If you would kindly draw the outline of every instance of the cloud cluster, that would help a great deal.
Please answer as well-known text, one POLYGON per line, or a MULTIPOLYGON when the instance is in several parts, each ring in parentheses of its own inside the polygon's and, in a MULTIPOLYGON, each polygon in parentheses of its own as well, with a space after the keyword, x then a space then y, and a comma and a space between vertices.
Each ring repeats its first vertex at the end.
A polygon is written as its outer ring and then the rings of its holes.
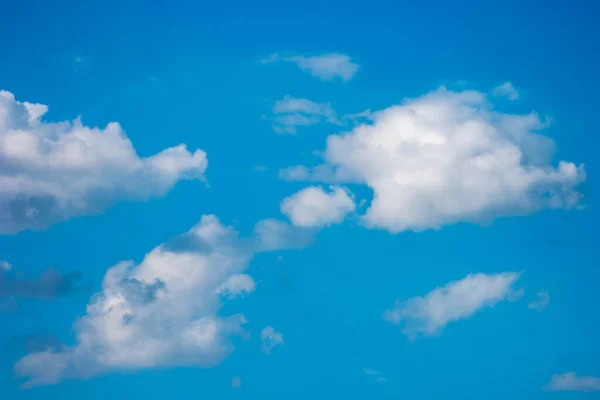
POLYGON ((261 350, 266 354, 270 354, 273 348, 284 343, 282 334, 274 330, 274 328, 270 326, 266 326, 262 331, 260 336, 262 343, 261 350))
POLYGON ((84 126, 79 119, 52 123, 41 120, 48 110, 46 105, 17 101, 12 93, 0 90, 0 234, 13 234, 26 229, 41 230, 56 222, 68 219, 75 216, 98 213, 119 200, 142 200, 163 195, 179 180, 201 178, 207 166, 206 154, 200 149, 190 153, 184 144, 166 149, 150 157, 140 158, 119 124, 111 121, 104 129, 84 126))
MULTIPOLYGON (((231 337, 244 333, 245 318, 239 314, 220 316, 219 311, 224 301, 234 299, 255 289, 254 279, 244 273, 254 253, 273 248, 272 243, 262 244, 263 237, 240 238, 232 227, 224 226, 214 215, 206 215, 189 231, 151 250, 137 266, 131 261, 120 262, 105 273, 101 292, 91 297, 86 314, 74 324, 77 334, 76 344, 59 349, 52 349, 28 354, 17 362, 14 368, 17 375, 27 379, 25 386, 52 384, 66 378, 81 378, 104 373, 113 370, 127 370, 160 366, 191 365, 205 367, 217 364, 233 350, 231 337)), ((262 332, 268 348, 281 343, 281 334, 268 330, 262 332)), ((285 237, 280 243, 279 250, 285 244, 285 237)))
POLYGON ((373 190, 373 198, 362 220, 367 227, 385 229, 395 233, 407 230, 419 231, 427 229, 435 229, 458 222, 483 223, 500 217, 524 215, 543 209, 568 209, 577 206, 583 196, 576 189, 585 179, 584 166, 562 161, 556 167, 551 164, 554 147, 552 140, 538 133, 546 126, 535 113, 523 115, 508 114, 495 111, 485 94, 475 91, 452 92, 442 88, 436 91, 375 113, 371 116, 373 123, 356 126, 351 132, 328 136, 324 153, 325 163, 315 167, 297 166, 281 171, 280 176, 292 179, 344 183, 361 183, 373 190))
POLYGON ((353 62, 351 58, 347 55, 336 53, 327 53, 320 55, 313 56, 297 55, 282 55, 274 53, 260 61, 265 64, 280 61, 294 63, 302 70, 325 81, 330 81, 338 77, 345 82, 349 81, 358 71, 359 65, 353 62))
POLYGON ((325 191, 321 186, 310 186, 284 199, 281 204, 280 208, 282 213, 289 217, 292 223, 296 226, 304 228, 320 228, 329 226, 335 223, 341 223, 347 215, 355 210, 356 206, 352 195, 347 189, 339 187, 331 187, 329 191, 325 191))
POLYGON ((460 280, 451 282, 442 287, 435 288, 424 296, 417 296, 404 301, 397 301, 394 307, 385 311, 383 315, 383 319, 395 325, 404 325, 402 330, 411 340, 420 335, 429 336, 439 334, 448 323, 467 318, 482 308, 491 307, 503 300, 507 299, 512 300, 522 295, 522 291, 514 291, 514 285, 521 273, 507 272, 493 275, 481 274, 471 274, 460 280))
POLYGON ((577 376, 575 372, 568 372, 566 373, 553 375, 550 381, 545 388, 546 390, 553 391, 568 391, 591 392, 600 392, 600 378, 589 376, 577 376))

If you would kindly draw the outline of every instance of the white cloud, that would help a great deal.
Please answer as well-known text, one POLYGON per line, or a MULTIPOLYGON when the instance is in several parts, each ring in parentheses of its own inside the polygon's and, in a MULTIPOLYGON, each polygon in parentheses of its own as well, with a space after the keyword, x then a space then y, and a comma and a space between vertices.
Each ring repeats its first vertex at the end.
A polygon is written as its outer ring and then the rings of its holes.
POLYGON ((494 88, 492 92, 494 96, 501 96, 505 97, 509 100, 513 101, 519 99, 519 93, 515 87, 509 82, 507 82, 494 88))
POLYGON ((521 273, 508 272, 491 275, 481 273, 477 274, 471 274, 460 280, 451 282, 442 287, 438 287, 422 297, 418 296, 404 301, 397 301, 394 307, 385 311, 383 315, 383 319, 395 325, 403 324, 403 331, 410 339, 414 339, 420 334, 428 336, 439 334, 448 323, 468 318, 481 309, 487 307, 492 307, 499 302, 506 299, 512 300, 523 292, 515 291, 513 286, 521 273))
POLYGON ((241 383, 241 378, 238 376, 236 376, 232 378, 231 383, 232 388, 237 389, 241 388, 242 382, 241 383))
POLYGON ((349 132, 327 137, 324 155, 325 164, 312 168, 300 166, 281 171, 279 175, 289 179, 301 179, 343 183, 362 183, 373 189, 373 199, 363 218, 366 227, 386 229, 394 233, 409 230, 439 229, 443 226, 463 221, 477 223, 486 222, 500 217, 526 215, 542 209, 568 209, 577 206, 582 197, 576 187, 585 180, 584 168, 562 160, 556 168, 551 164, 554 147, 552 139, 538 134, 545 126, 536 114, 521 115, 507 114, 495 111, 485 95, 476 91, 453 92, 442 88, 434 92, 372 114, 373 123, 359 125, 349 132))
MULTIPOLYGON (((130 261, 121 262, 108 270, 104 278, 101 292, 91 297, 85 315, 75 323, 76 343, 63 349, 30 353, 18 361, 14 368, 17 375, 27 379, 25 386, 53 384, 65 379, 83 378, 114 371, 125 371, 143 368, 191 365, 201 367, 209 367, 219 363, 233 350, 232 337, 244 333, 245 318, 240 314, 218 315, 224 300, 231 299, 255 290, 254 280, 244 273, 254 253, 265 249, 257 247, 263 242, 255 239, 241 239, 233 228, 225 226, 214 216, 208 215, 189 231, 162 244, 150 251, 138 265, 130 261)), ((282 342, 281 334, 266 330, 267 347, 282 342)))
POLYGON ((275 103, 272 109, 272 114, 273 128, 275 132, 283 134, 296 134, 298 126, 308 126, 323 123, 340 124, 335 112, 329 103, 316 103, 310 100, 302 98, 294 98, 288 95, 275 103))
POLYGON ((255 282, 252 277, 246 274, 236 274, 227 279, 217 290, 218 293, 222 294, 228 298, 231 299, 251 293, 255 290, 255 282))
POLYGON ((537 294, 537 299, 533 302, 528 305, 528 308, 537 310, 538 312, 541 311, 546 308, 549 303, 550 299, 549 293, 546 291, 539 291, 537 294))
POLYGON ((600 378, 589 376, 577 376, 575 372, 568 372, 566 373, 553 375, 549 383, 545 388, 546 390, 555 391, 568 391, 591 392, 596 392, 600 391, 600 378))
POLYGON ((356 206, 352 195, 347 189, 339 187, 331 187, 329 191, 325 191, 322 187, 316 186, 310 186, 284 199, 281 204, 281 212, 290 218, 291 221, 294 225, 305 228, 312 228, 329 226, 336 223, 341 223, 347 214, 354 211, 356 206))
POLYGON ((41 230, 56 222, 68 219, 75 216, 98 213, 119 200, 145 200, 152 197, 165 195, 180 179, 200 179, 207 166, 206 154, 200 149, 190 153, 184 145, 168 148, 150 157, 140 158, 118 123, 111 122, 103 129, 84 126, 79 119, 54 123, 45 122, 40 119, 48 110, 48 106, 17 101, 10 92, 0 90, 0 198, 0 234, 12 234, 26 229, 41 230))
POLYGON ((269 354, 273 348, 284 343, 282 334, 280 332, 276 332, 272 326, 266 326, 262 331, 260 336, 262 343, 261 349, 264 353, 269 354))
POLYGON ((372 117, 371 111, 367 110, 357 113, 346 114, 339 116, 329 103, 318 103, 308 99, 302 98, 295 98, 286 94, 283 99, 276 101, 271 111, 272 115, 269 119, 271 120, 273 129, 276 133, 285 134, 296 134, 299 127, 315 125, 324 123, 341 126, 355 125, 366 121, 370 121, 372 117))
POLYGON ((313 243, 315 232, 312 230, 296 227, 285 222, 274 219, 265 219, 256 223, 254 230, 254 235, 256 242, 255 247, 261 251, 274 251, 294 249, 302 249, 313 243))
POLYGON ((317 77, 325 81, 330 81, 338 77, 345 82, 349 81, 358 71, 359 65, 353 62, 351 58, 347 55, 335 53, 327 53, 317 56, 291 55, 285 56, 274 53, 259 61, 264 64, 280 61, 295 63, 300 69, 309 73, 313 76, 317 77))
POLYGON ((0 268, 7 271, 11 269, 12 268, 12 264, 8 263, 10 262, 4 260, 0 260, 0 268))

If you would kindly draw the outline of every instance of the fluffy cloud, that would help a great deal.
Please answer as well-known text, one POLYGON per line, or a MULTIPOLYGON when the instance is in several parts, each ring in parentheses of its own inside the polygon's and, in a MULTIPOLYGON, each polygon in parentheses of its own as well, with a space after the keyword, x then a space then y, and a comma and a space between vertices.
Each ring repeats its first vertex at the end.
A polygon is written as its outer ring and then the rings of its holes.
POLYGON ((104 129, 84 126, 79 119, 54 123, 45 122, 41 119, 49 109, 46 105, 17 101, 11 92, 0 91, 0 183, 0 234, 12 234, 26 229, 41 230, 58 221, 62 221, 74 216, 97 213, 119 200, 141 200, 163 195, 180 179, 200 179, 207 165, 206 154, 199 149, 190 154, 185 145, 168 148, 150 157, 140 158, 119 124, 111 122, 104 129))
POLYGON ((513 286, 521 274, 509 272, 492 275, 480 274, 471 274, 461 280, 451 282, 442 287, 438 287, 422 297, 418 296, 404 301, 397 301, 394 307, 385 311, 383 315, 384 320, 396 325, 403 324, 402 332, 412 339, 420 334, 429 336, 439 334, 448 323, 470 317, 479 310, 486 307, 491 307, 503 300, 507 299, 511 300, 521 295, 523 291, 514 291, 513 286))
MULTIPOLYGON (((142 368, 189 365, 207 367, 217 364, 233 350, 232 337, 244 333, 245 318, 239 314, 219 316, 223 302, 253 291, 255 287, 253 279, 244 273, 254 253, 265 249, 261 238, 239 238, 234 228, 225 226, 214 216, 208 215, 189 231, 158 246, 148 253, 138 265, 130 261, 121 262, 108 270, 103 280, 102 291, 91 298, 85 315, 75 323, 76 344, 62 348, 30 353, 18 361, 14 368, 17 375, 27 379, 25 386, 52 384, 66 378, 83 378, 116 370, 123 371, 142 368)), ((281 334, 268 330, 263 332, 268 345, 281 343, 281 334)))
POLYGON ((438 229, 442 226, 462 221, 480 223, 501 217, 524 215, 543 209, 567 209, 575 207, 582 198, 576 187, 585 180, 584 168, 562 160, 556 167, 551 164, 554 148, 553 140, 537 133, 546 126, 536 114, 516 115, 497 112, 484 94, 476 91, 453 92, 442 88, 434 92, 372 114, 373 123, 359 125, 349 132, 328 137, 324 154, 325 164, 312 168, 298 166, 282 170, 281 175, 286 178, 345 183, 363 183, 373 190, 373 198, 362 220, 367 227, 386 229, 394 233, 409 230, 438 229))
POLYGON ((518 100, 519 98, 519 93, 515 87, 509 82, 507 82, 494 88, 492 92, 495 96, 503 96, 512 101, 514 100, 518 100))
POLYGON ((44 271, 38 279, 30 279, 24 278, 12 271, 10 264, 4 265, 0 264, 0 298, 25 298, 52 299, 57 297, 66 295, 78 289, 77 284, 81 278, 81 273, 74 273, 66 274, 54 268, 50 268, 44 271))
POLYGON ((554 391, 568 391, 591 392, 596 392, 600 391, 600 378, 589 376, 577 376, 575 372, 569 372, 562 374, 554 374, 545 389, 547 390, 554 391))
POLYGON ((330 81, 339 77, 345 82, 351 79, 358 71, 359 65, 353 62, 348 55, 333 53, 328 53, 316 56, 293 55, 283 56, 275 53, 261 60, 262 63, 270 63, 278 61, 290 62, 296 64, 300 69, 309 73, 313 76, 317 77, 325 81, 330 81))
POLYGON ((354 211, 356 207, 353 197, 349 191, 343 188, 337 187, 332 187, 329 192, 318 186, 312 186, 304 189, 283 200, 281 204, 281 212, 290 218, 291 222, 298 227, 309 228, 323 227, 342 222, 347 214, 354 211))
POLYGON ((550 299, 549 293, 546 291, 539 291, 537 294, 537 299, 533 302, 528 305, 528 308, 536 310, 539 312, 546 308, 549 303, 550 299))
POLYGON ((276 332, 272 326, 266 326, 262 331, 260 336, 262 343, 261 349, 264 353, 269 354, 273 348, 284 343, 282 334, 280 332, 276 332))

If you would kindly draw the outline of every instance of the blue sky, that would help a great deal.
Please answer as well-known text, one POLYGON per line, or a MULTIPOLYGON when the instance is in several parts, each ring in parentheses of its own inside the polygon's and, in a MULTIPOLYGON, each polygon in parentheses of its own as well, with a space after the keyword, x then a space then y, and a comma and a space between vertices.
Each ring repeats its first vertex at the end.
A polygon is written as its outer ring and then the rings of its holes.
POLYGON ((6 399, 170 397, 175 398, 345 398, 592 399, 600 393, 599 298, 595 230, 600 219, 595 192, 597 134, 598 6, 586 0, 557 5, 539 1, 394 3, 274 2, 214 4, 64 1, 44 4, 25 1, 3 4, 0 19, 0 253, 0 390, 6 399))

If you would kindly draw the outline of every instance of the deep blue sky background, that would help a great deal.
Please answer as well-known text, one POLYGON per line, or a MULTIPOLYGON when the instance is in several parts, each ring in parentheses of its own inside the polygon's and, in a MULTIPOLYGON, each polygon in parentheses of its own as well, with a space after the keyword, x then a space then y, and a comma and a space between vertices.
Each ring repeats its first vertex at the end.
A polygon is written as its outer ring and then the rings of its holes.
POLYGON ((126 399, 132 396, 148 398, 312 398, 499 399, 594 398, 594 394, 547 393, 540 390, 553 373, 575 370, 585 375, 600 376, 599 306, 597 249, 598 204, 596 188, 598 139, 600 7, 596 2, 498 1, 426 1, 418 5, 405 2, 179 2, 106 1, 2 2, 0 9, 0 88, 13 92, 19 100, 49 104, 48 120, 68 120, 81 115, 85 124, 102 126, 111 121, 119 121, 141 156, 180 143, 208 152, 210 189, 197 182, 180 182, 166 197, 144 203, 119 203, 100 216, 80 217, 53 226, 45 232, 0 237, 0 256, 32 276, 53 264, 66 271, 80 271, 93 289, 50 302, 30 301, 18 313, 0 313, 0 397, 10 399, 126 399), (268 113, 273 102, 287 94, 330 103, 341 112, 373 111, 461 80, 484 91, 507 80, 523 90, 521 102, 504 105, 508 111, 527 112, 533 109, 554 119, 546 133, 557 142, 556 159, 586 164, 585 211, 545 212, 526 217, 497 220, 491 228, 460 224, 434 232, 392 234, 344 225, 322 231, 314 247, 284 255, 280 263, 272 253, 256 257, 249 272, 258 280, 257 291, 242 302, 229 304, 247 316, 254 333, 249 343, 242 343, 224 363, 212 369, 176 368, 116 374, 23 391, 11 379, 13 362, 23 353, 10 339, 20 335, 47 335, 68 343, 73 340, 72 322, 83 314, 91 292, 97 291, 107 268, 124 259, 140 260, 149 249, 196 224, 202 214, 213 213, 247 234, 257 219, 277 216, 280 200, 301 188, 302 184, 277 180, 277 168, 314 161, 313 150, 322 148, 325 136, 336 132, 334 127, 316 127, 293 137, 276 135, 260 115, 268 113), (527 289, 523 299, 448 326, 440 336, 409 343, 397 328, 382 322, 379 314, 397 298, 410 298, 473 272, 494 273, 525 269, 519 284, 527 289), (278 50, 305 53, 335 51, 351 55, 362 67, 352 81, 324 83, 289 65, 263 66, 256 60, 278 50), (259 352, 258 330, 269 323, 284 333, 285 344, 268 357, 259 352), (539 314, 525 307, 541 287, 551 294, 550 306, 539 314), (390 381, 381 385, 361 372, 364 367, 381 371, 390 381), (244 387, 237 391, 228 386, 232 375, 241 376, 244 387), (260 174, 252 169, 258 164, 269 168, 260 174))

